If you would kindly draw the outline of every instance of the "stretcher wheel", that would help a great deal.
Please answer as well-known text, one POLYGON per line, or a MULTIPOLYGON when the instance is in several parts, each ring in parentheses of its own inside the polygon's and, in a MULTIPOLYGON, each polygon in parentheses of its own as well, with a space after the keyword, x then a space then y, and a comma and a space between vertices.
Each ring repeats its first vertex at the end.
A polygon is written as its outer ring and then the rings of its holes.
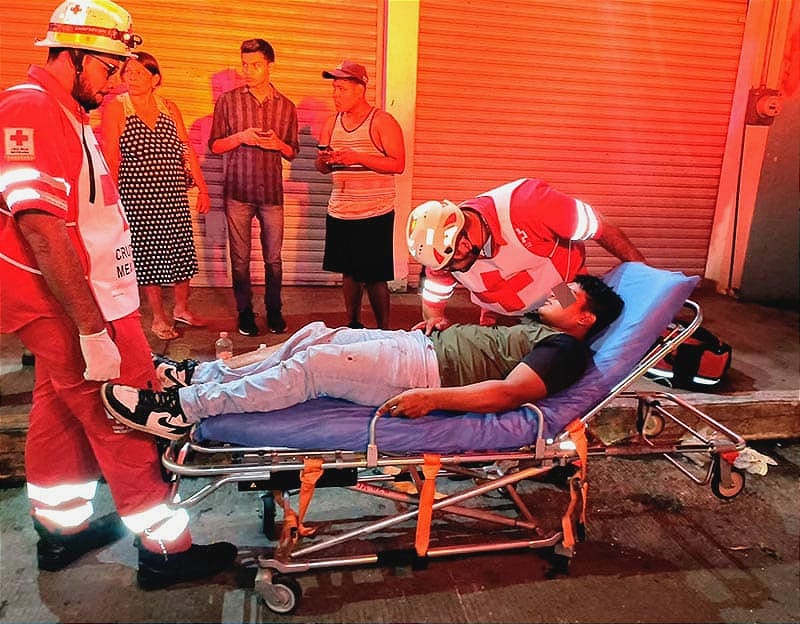
POLYGON ((266 583, 258 587, 265 605, 272 611, 279 614, 288 614, 293 612, 299 604, 302 593, 299 583, 293 578, 289 576, 281 574, 277 574, 272 577, 271 583, 266 583))
POLYGON ((266 493, 261 496, 262 506, 262 533, 271 541, 275 539, 275 524, 276 510, 275 501, 272 493, 266 493))
POLYGON ((737 496, 743 489, 745 484, 745 473, 740 469, 729 465, 730 475, 730 486, 725 486, 722 482, 722 467, 721 463, 723 460, 718 455, 714 457, 714 467, 710 485, 714 495, 723 500, 730 500, 737 496))
POLYGON ((659 414, 650 413, 645 420, 643 425, 642 432, 645 435, 649 437, 656 437, 664 431, 665 425, 664 417, 659 414))
POLYGON ((568 576, 571 563, 571 557, 554 551, 549 553, 547 557, 548 567, 545 573, 546 578, 551 579, 555 579, 561 577, 568 576))

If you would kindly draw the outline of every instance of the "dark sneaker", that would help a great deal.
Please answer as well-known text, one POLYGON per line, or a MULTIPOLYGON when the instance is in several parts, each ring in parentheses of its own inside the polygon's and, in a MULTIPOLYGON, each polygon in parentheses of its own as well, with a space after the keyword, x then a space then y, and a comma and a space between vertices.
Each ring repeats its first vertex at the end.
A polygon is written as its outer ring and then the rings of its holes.
POLYGON ((364 329, 365 327, 361 322, 357 321, 352 321, 347 324, 347 328, 354 329, 364 329))
POLYGON ((250 310, 246 310, 239 313, 238 320, 238 330, 240 334, 253 337, 259 335, 259 331, 255 321, 255 314, 250 310))
POLYGON ((149 590, 164 588, 178 583, 206 579, 230 567, 236 559, 238 552, 235 545, 225 542, 217 542, 207 545, 198 545, 194 544, 186 551, 180 553, 168 554, 153 553, 139 547, 137 582, 140 589, 149 590))
POLYGON ((162 392, 155 392, 151 390, 142 390, 118 384, 104 383, 101 389, 101 397, 108 414, 116 420, 132 428, 172 440, 178 439, 190 431, 192 423, 187 420, 181 408, 177 386, 162 392))
POLYGON ((271 333, 278 334, 285 333, 288 325, 280 312, 268 312, 267 319, 267 324, 271 333))
POLYGON ((110 513, 91 522, 87 528, 80 532, 68 535, 63 535, 49 532, 39 521, 34 518, 34 527, 39 537, 37 545, 38 569, 55 572, 60 570, 90 551, 101 548, 122 538, 127 534, 127 529, 117 513, 110 513))
POLYGON ((152 361, 163 390, 176 386, 183 387, 190 385, 192 375, 199 362, 192 359, 186 359, 180 362, 175 361, 163 355, 157 354, 152 354, 152 361))

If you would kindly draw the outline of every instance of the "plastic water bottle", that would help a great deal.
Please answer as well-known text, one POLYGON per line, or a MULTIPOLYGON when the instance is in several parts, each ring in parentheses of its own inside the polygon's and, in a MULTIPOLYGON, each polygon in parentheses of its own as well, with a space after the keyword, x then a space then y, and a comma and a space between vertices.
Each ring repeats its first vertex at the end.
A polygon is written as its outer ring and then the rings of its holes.
POLYGON ((226 359, 232 357, 233 353, 233 344, 228 333, 223 331, 219 333, 219 337, 215 343, 215 353, 217 359, 226 359))

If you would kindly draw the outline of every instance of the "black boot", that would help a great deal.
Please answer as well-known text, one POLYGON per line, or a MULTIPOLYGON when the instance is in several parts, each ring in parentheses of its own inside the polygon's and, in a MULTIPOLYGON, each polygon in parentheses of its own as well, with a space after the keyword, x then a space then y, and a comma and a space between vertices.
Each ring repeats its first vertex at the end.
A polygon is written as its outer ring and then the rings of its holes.
POLYGON ((34 527, 39 536, 37 548, 38 569, 49 571, 59 571, 88 552, 103 547, 116 541, 123 537, 128 532, 117 513, 110 513, 91 522, 87 528, 77 533, 66 535, 49 532, 37 519, 33 519, 34 527))
POLYGON ((145 590, 164 588, 177 583, 199 580, 211 577, 231 566, 238 554, 236 546, 226 542, 218 542, 207 545, 200 545, 194 544, 186 551, 178 553, 167 554, 154 553, 143 549, 137 539, 137 545, 139 549, 139 561, 137 577, 138 586, 145 590))

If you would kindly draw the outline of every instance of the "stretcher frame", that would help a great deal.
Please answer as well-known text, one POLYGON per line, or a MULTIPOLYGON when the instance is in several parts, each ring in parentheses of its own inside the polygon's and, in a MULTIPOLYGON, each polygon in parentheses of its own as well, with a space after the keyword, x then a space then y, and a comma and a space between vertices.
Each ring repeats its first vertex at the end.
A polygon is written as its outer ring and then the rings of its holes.
MULTIPOLYGON (((576 518, 576 496, 571 496, 570 505, 562 519, 562 531, 545 532, 514 486, 525 480, 539 477, 555 468, 581 464, 573 433, 588 430, 587 457, 628 457, 661 456, 697 485, 711 485, 712 493, 725 500, 735 497, 744 488, 744 472, 731 465, 736 453, 745 447, 744 439, 672 392, 641 392, 627 389, 651 367, 688 338, 703 320, 699 305, 687 299, 682 308, 693 318, 684 325, 678 325, 642 358, 636 367, 574 425, 551 440, 544 437, 545 426, 543 412, 534 405, 525 406, 537 413, 539 433, 533 445, 513 451, 442 454, 436 477, 460 477, 464 488, 434 501, 429 509, 439 523, 445 516, 519 530, 520 538, 487 540, 483 532, 476 542, 419 547, 324 557, 320 552, 419 518, 421 495, 395 490, 398 483, 411 481, 421 493, 426 482, 421 473, 427 458, 423 455, 395 455, 382 452, 375 441, 381 418, 374 416, 369 425, 369 447, 363 452, 341 451, 308 451, 197 442, 189 436, 168 445, 161 460, 172 481, 174 501, 182 478, 211 478, 210 482, 175 505, 191 508, 223 486, 236 482, 241 490, 261 489, 288 492, 298 488, 298 476, 311 458, 320 461, 325 478, 317 485, 337 487, 409 505, 410 509, 328 537, 302 538, 294 526, 289 540, 283 539, 271 556, 259 556, 254 585, 268 608, 277 613, 290 613, 298 606, 302 590, 292 575, 325 568, 382 564, 424 565, 431 558, 520 549, 546 549, 556 570, 565 571, 574 554, 574 541, 582 541, 585 517, 576 518), (612 401, 636 403, 635 433, 621 444, 608 445, 591 435, 591 422, 612 401), (517 516, 463 505, 491 492, 499 492, 512 502, 517 516), (698 462, 683 461, 700 456, 706 460, 701 469, 698 462), (399 474, 383 474, 375 470, 399 469, 399 474)), ((264 496, 263 530, 269 538, 274 530, 275 506, 273 497, 264 496)), ((570 479, 571 494, 579 494, 586 481, 585 471, 578 470, 570 479)))

